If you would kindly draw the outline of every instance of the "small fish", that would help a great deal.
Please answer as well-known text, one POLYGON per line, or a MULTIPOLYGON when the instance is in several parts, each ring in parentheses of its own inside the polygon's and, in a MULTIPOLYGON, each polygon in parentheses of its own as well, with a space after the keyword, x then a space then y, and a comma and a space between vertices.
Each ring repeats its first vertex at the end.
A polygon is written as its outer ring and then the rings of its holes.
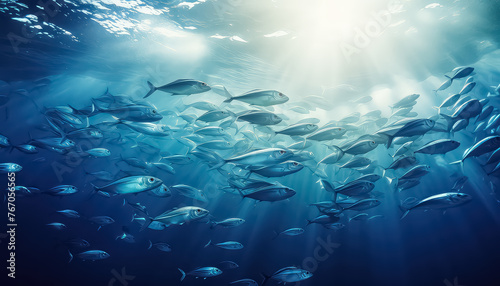
POLYGON ((172 250, 170 245, 166 243, 162 242, 152 243, 150 239, 149 242, 148 250, 152 248, 153 246, 157 248, 159 250, 165 252, 171 252, 172 250))
POLYGON ((287 199, 295 195, 296 191, 288 187, 278 184, 274 184, 276 185, 265 186, 257 189, 249 193, 245 194, 240 190, 238 190, 243 198, 247 197, 259 201, 268 201, 273 202, 287 199))
POLYGON ((35 154, 39 152, 38 148, 35 146, 27 144, 23 144, 25 145, 21 145, 15 146, 13 147, 20 151, 27 154, 35 154))
POLYGON ((414 151, 414 153, 433 154, 445 154, 456 149, 460 146, 460 142, 454 140, 446 139, 440 139, 429 142, 420 148, 414 151))
MULTIPOLYGON (((75 255, 83 261, 93 261, 106 259, 110 257, 110 256, 107 252, 100 250, 90 250, 75 255)), ((70 258, 69 262, 71 262, 73 258, 73 255, 69 251, 70 258)))
POLYGON ((178 208, 166 211, 163 213, 153 218, 147 216, 145 222, 140 229, 143 230, 148 227, 154 222, 159 222, 163 224, 167 227, 171 225, 182 225, 189 222, 199 220, 209 215, 209 211, 199 207, 188 206, 186 207, 178 208))
POLYGON ((10 140, 5 136, 0 134, 0 147, 10 147, 11 145, 10 140))
POLYGON ((22 166, 19 165, 14 163, 0 163, 0 173, 15 173, 20 171, 23 169, 22 166))
POLYGON ((349 217, 349 222, 353 220, 364 221, 368 219, 369 215, 366 213, 362 213, 358 214, 350 218, 349 217))
POLYGON ((197 121, 210 122, 214 122, 222 120, 232 115, 231 114, 231 113, 227 111, 223 110, 216 110, 212 111, 208 111, 196 119, 197 121))
POLYGON ((227 93, 228 100, 227 98, 224 102, 230 103, 234 100, 245 102, 252 105, 264 106, 268 106, 280 104, 287 102, 289 99, 287 96, 280 92, 275 90, 264 90, 257 89, 250 91, 239 96, 234 97, 227 93))
POLYGON ((94 149, 90 149, 84 152, 84 154, 86 154, 90 156, 97 157, 108 157, 112 154, 111 153, 108 149, 102 148, 92 148, 94 149))
POLYGON ((90 217, 88 220, 100 226, 98 228, 97 230, 99 231, 102 227, 103 226, 111 224, 115 222, 114 219, 108 216, 93 216, 95 217, 90 217))
POLYGON ((239 267, 240 266, 236 263, 232 261, 223 261, 219 263, 218 264, 219 268, 222 269, 235 269, 239 267))
POLYGON ((67 217, 72 218, 80 218, 80 214, 77 211, 69 209, 65 209, 65 210, 56 211, 56 212, 61 214, 67 217))
POLYGON ((474 82, 470 82, 466 84, 465 85, 459 93, 460 95, 464 95, 470 92, 475 87, 476 83, 474 82))
POLYGON ((257 170, 253 170, 252 172, 260 175, 266 177, 281 177, 289 175, 297 172, 303 169, 303 165, 297 162, 293 161, 286 161, 279 164, 274 165, 262 168, 257 170))
POLYGON ((472 157, 478 157, 482 155, 493 151, 499 148, 500 148, 500 136, 490 136, 481 140, 465 151, 465 152, 461 160, 455 162, 449 163, 452 164, 460 163, 462 162, 466 159, 472 157))
POLYGON ((268 280, 271 279, 278 281, 280 283, 289 283, 302 281, 310 278, 314 275, 310 272, 293 266, 291 267, 286 267, 279 270, 270 276, 263 274, 264 278, 262 285, 265 285, 268 280))
POLYGON ((300 228, 292 228, 285 230, 279 233, 275 232, 275 237, 274 235, 273 240, 277 238, 279 235, 296 236, 304 233, 305 231, 304 229, 300 228))
POLYGON ((162 180, 151 176, 128 176, 115 181, 107 185, 100 187, 93 185, 95 193, 96 192, 100 191, 117 195, 124 194, 129 194, 142 192, 149 191, 153 189, 157 188, 163 184, 162 180))
POLYGON ((329 224, 324 224, 323 227, 324 227, 331 230, 337 231, 344 228, 345 226, 344 224, 340 223, 333 223, 329 224))
POLYGON ((231 228, 236 227, 244 223, 245 221, 244 219, 238 218, 229 218, 218 222, 217 221, 213 221, 211 227, 211 229, 216 228, 214 227, 220 226, 226 228, 231 228))
POLYGON ((211 90, 210 86, 203 82, 197 80, 189 79, 179 79, 159 87, 154 86, 149 80, 147 83, 150 90, 144 97, 145 98, 149 97, 153 93, 158 90, 169 93, 172 95, 188 95, 202 93, 211 90))
POLYGON ((135 243, 135 237, 129 233, 125 232, 122 233, 124 234, 117 236, 115 240, 117 240, 119 239, 125 242, 130 243, 135 243))
POLYGON ((62 230, 67 228, 65 224, 57 222, 53 222, 55 223, 50 223, 46 225, 56 230, 62 230))
POLYGON ((230 250, 236 250, 243 249, 243 245, 241 243, 233 241, 229 241, 220 243, 215 243, 214 245, 211 240, 203 247, 205 248, 209 246, 216 246, 223 249, 230 250))
POLYGON ((115 178, 114 177, 111 173, 107 171, 103 171, 89 172, 85 171, 86 174, 89 175, 93 176, 98 179, 100 180, 107 181, 111 181, 115 178))
POLYGON ((169 197, 171 196, 171 192, 169 188, 166 185, 162 184, 162 185, 158 187, 147 192, 150 195, 158 197, 169 197))
POLYGON ((50 189, 45 192, 46 194, 59 196, 70 195, 78 192, 78 188, 72 185, 58 185, 60 186, 56 186, 50 189))
POLYGON ((255 280, 249 279, 239 279, 241 280, 234 281, 230 283, 230 285, 247 286, 259 286, 259 285, 255 280))
POLYGON ((418 209, 441 209, 445 211, 446 209, 460 206, 469 202, 473 199, 471 196, 467 194, 454 192, 450 192, 448 193, 444 193, 431 196, 422 200, 410 203, 408 199, 402 203, 401 208, 404 212, 403 216, 400 218, 403 219, 411 210, 418 209))
POLYGON ((176 191, 180 194, 185 197, 197 200, 201 202, 207 203, 208 199, 205 193, 201 190, 188 185, 180 184, 178 185, 174 185, 169 188, 176 191))
POLYGON ((281 123, 283 119, 277 115, 273 113, 267 111, 259 110, 252 110, 239 115, 237 116, 238 120, 242 121, 246 121, 253 124, 264 126, 271 125, 275 125, 281 123))
POLYGON ((193 276, 196 278, 202 277, 204 279, 211 277, 214 277, 222 274, 221 270, 215 267, 200 267, 187 273, 185 273, 182 269, 178 268, 182 275, 180 281, 183 281, 187 274, 188 275, 193 276))

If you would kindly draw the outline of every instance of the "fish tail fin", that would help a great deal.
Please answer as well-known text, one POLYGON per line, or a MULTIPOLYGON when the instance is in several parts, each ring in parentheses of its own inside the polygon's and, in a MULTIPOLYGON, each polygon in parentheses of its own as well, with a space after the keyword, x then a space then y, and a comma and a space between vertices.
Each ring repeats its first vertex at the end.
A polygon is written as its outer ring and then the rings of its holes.
POLYGON ((415 204, 418 200, 414 197, 409 197, 400 203, 399 207, 400 209, 403 213, 400 219, 402 220, 403 219, 407 216, 411 209, 411 207, 415 205, 415 204))
POLYGON ((210 239, 209 242, 203 247, 205 248, 211 245, 212 245, 212 241, 210 239))
POLYGON ((234 99, 234 97, 231 97, 223 101, 225 103, 231 103, 234 99))
POLYGON ((276 231, 273 231, 274 236, 273 236, 272 240, 275 240, 279 235, 280 234, 276 231))
POLYGON ((69 263, 71 263, 73 259, 74 256, 73 255, 70 250, 68 250, 69 258, 68 264, 69 263))
POLYGON ((261 285, 262 286, 263 286, 267 283, 271 276, 266 275, 265 273, 261 273, 262 278, 263 276, 263 281, 261 285))
POLYGON ((312 224, 312 221, 307 219, 306 218, 307 222, 306 227, 311 224, 312 224))
POLYGON ((217 169, 221 167, 225 164, 226 164, 226 161, 220 156, 218 154, 214 152, 213 154, 217 161, 217 163, 211 167, 210 168, 209 170, 212 170, 217 169))
POLYGON ((149 92, 142 98, 146 98, 153 94, 157 89, 157 87, 156 87, 149 81, 147 81, 148 87, 150 88, 149 92))
POLYGON ((386 147, 389 148, 391 146, 394 139, 394 137, 392 136, 388 136, 388 141, 387 139, 386 147))
POLYGON ((453 79, 448 76, 449 75, 444 75, 444 76, 452 81, 453 79))
POLYGON ((142 231, 149 227, 149 225, 153 222, 153 218, 149 217, 150 216, 145 216, 145 221, 143 225, 141 226, 140 231, 142 231))
POLYGON ((150 250, 152 248, 152 244, 151 240, 148 240, 149 246, 148 245, 148 250, 150 250))
POLYGON ((180 281, 183 281, 186 276, 186 274, 182 269, 178 268, 179 272, 180 270, 182 277, 181 275, 180 281))

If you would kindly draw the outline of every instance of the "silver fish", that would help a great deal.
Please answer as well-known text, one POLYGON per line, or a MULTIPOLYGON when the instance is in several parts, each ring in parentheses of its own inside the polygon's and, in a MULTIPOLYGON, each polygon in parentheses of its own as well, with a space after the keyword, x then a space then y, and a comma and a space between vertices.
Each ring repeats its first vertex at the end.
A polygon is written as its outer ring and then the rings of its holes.
POLYGON ((162 86, 156 87, 152 83, 148 81, 147 83, 150 90, 144 97, 145 98, 149 97, 152 94, 157 90, 170 93, 173 95, 188 95, 202 93, 211 90, 210 86, 203 82, 197 80, 189 79, 179 79, 177 80, 162 86))

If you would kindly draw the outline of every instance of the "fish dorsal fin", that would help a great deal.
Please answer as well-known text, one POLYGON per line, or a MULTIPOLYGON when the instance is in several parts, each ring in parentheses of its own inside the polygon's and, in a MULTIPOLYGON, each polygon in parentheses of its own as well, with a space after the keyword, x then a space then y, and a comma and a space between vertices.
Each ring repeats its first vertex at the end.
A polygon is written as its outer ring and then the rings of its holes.
POLYGON ((171 83, 171 84, 184 82, 187 81, 193 81, 193 79, 178 79, 172 82, 171 83))

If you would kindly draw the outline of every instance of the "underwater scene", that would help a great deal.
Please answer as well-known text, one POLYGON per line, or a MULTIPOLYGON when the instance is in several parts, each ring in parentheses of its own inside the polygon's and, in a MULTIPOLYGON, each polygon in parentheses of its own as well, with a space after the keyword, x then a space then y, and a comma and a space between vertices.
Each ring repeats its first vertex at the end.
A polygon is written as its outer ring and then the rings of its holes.
POLYGON ((0 0, 0 245, 1 285, 105 285, 114 286, 201 285, 332 285, 484 286, 500 284, 500 1, 427 0, 188 0, 184 1, 120 0, 0 0))

